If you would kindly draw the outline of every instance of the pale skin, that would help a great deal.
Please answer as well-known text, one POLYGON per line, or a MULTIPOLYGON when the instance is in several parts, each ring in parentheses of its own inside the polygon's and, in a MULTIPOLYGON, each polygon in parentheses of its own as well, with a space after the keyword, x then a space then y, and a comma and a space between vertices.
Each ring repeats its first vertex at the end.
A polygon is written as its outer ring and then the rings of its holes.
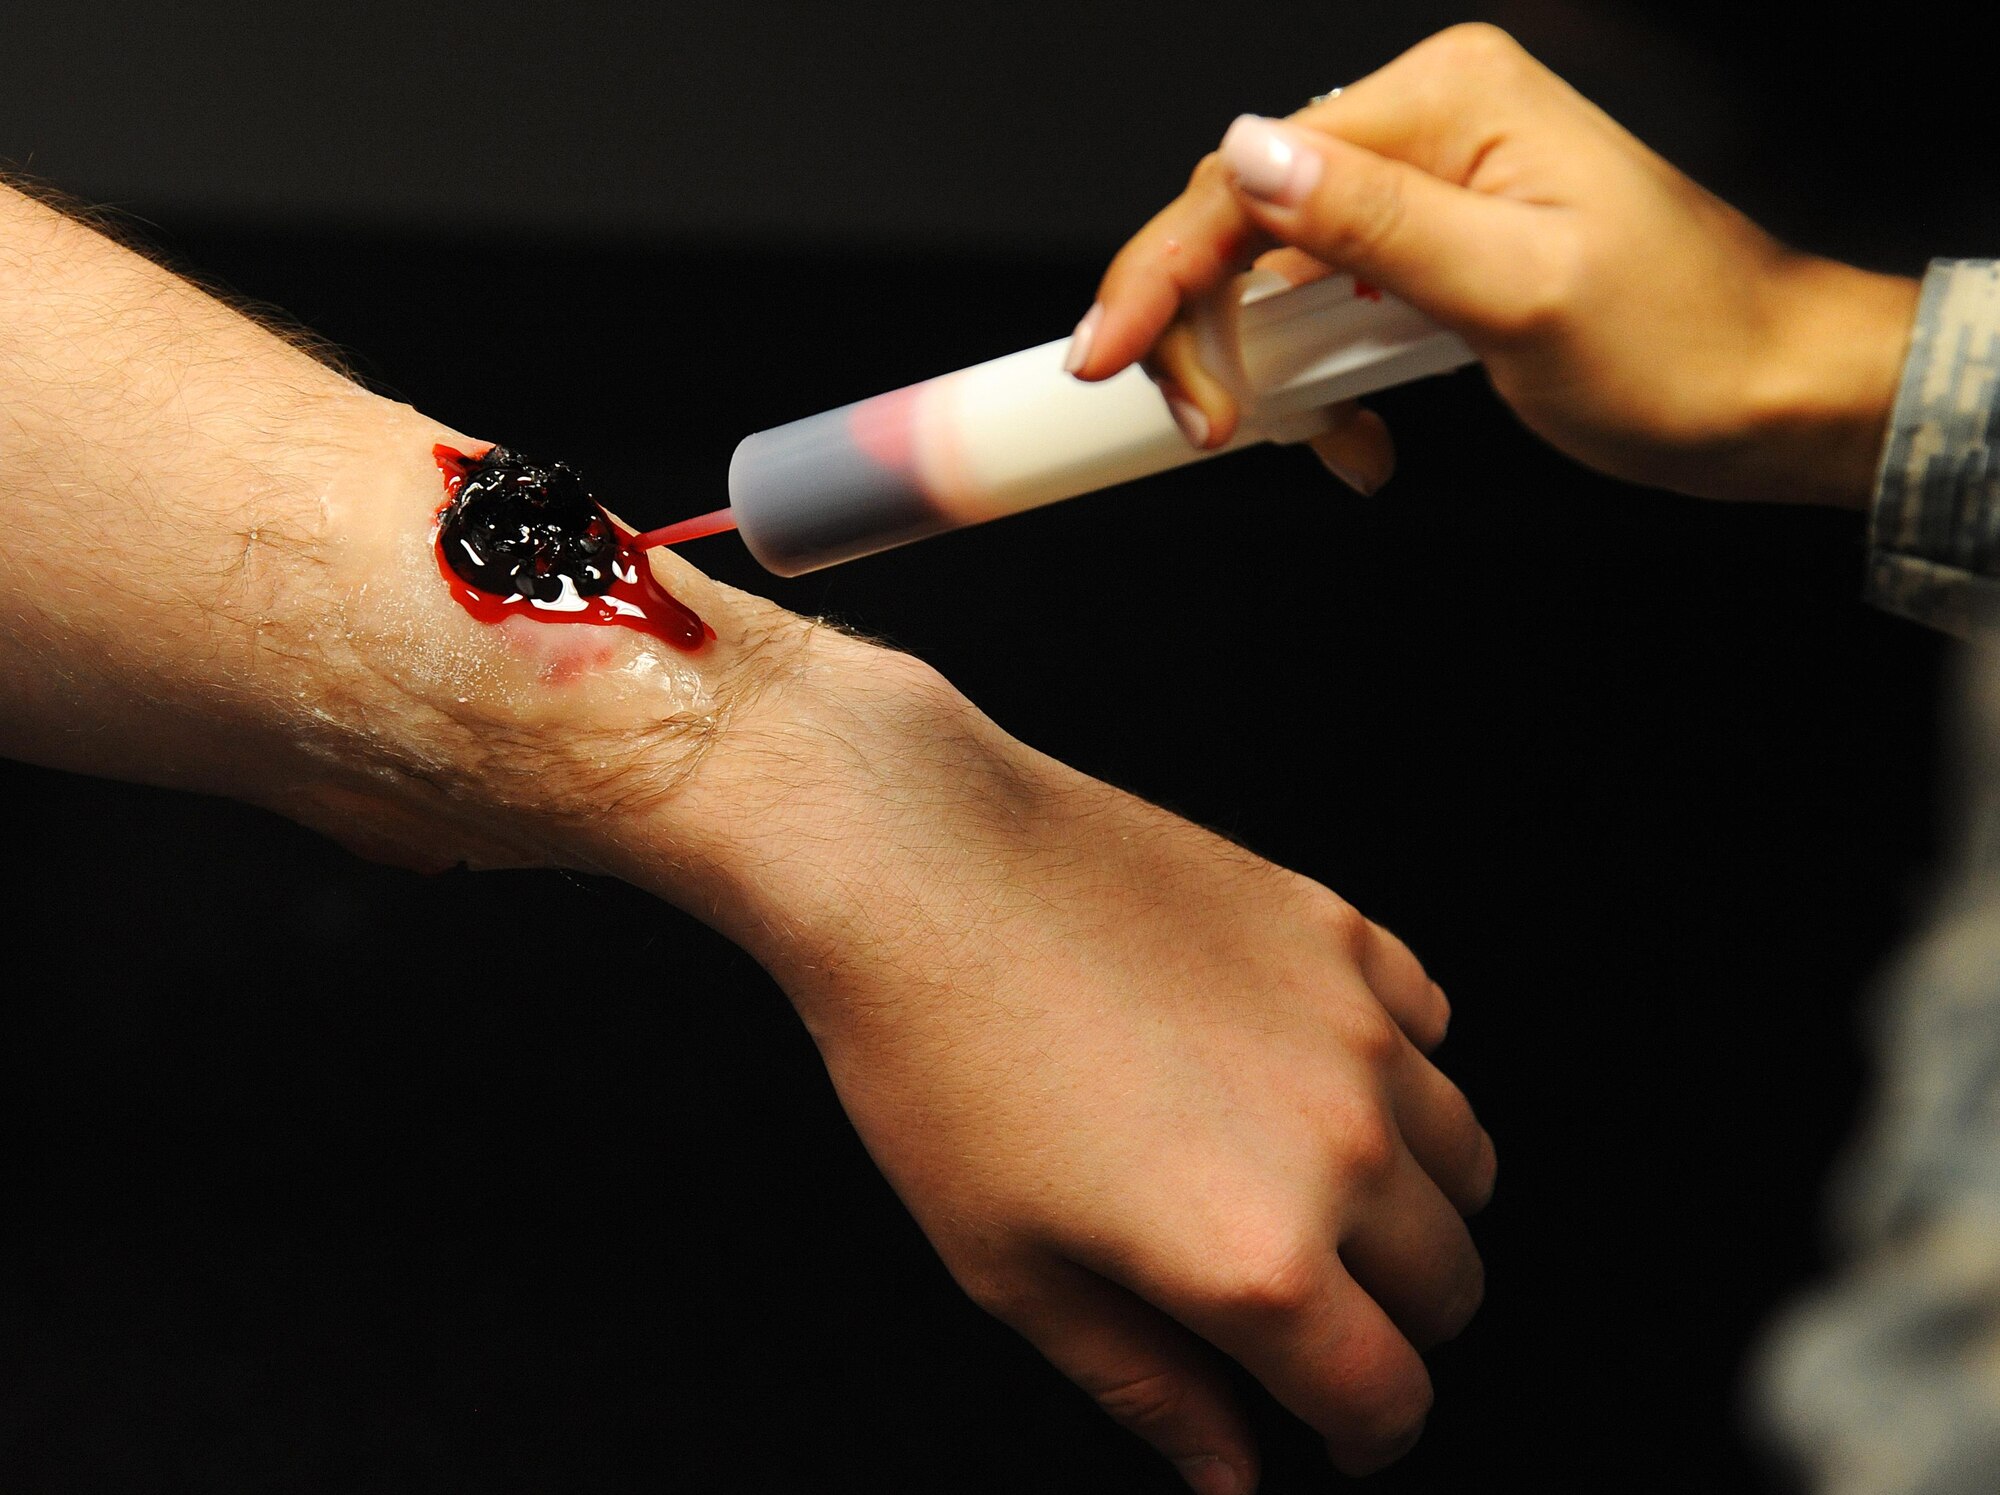
POLYGON ((431 446, 487 444, 362 390, 294 345, 61 213, 0 187, 0 554, 0 751, 48 765, 238 797, 316 825, 364 854, 419 866, 561 865, 615 873, 689 910, 753 953, 796 1003, 862 1136, 959 1281, 1207 1491, 1248 1489, 1257 1458, 1220 1366, 1232 1355, 1324 1434, 1346 1468, 1373 1467, 1409 1445, 1430 1403, 1419 1349, 1460 1330, 1481 1299, 1482 1271, 1463 1219, 1492 1189, 1494 1149, 1463 1096, 1426 1057, 1447 1026, 1446 998, 1405 945, 1321 886, 1039 754, 1001 731, 925 665, 713 582, 672 554, 652 553, 656 576, 717 633, 693 655, 628 630, 472 619, 447 594, 430 548, 443 491, 431 446))
MULTIPOLYGON (((290 344, 57 213, 0 190, 0 475, 10 587, 0 601, 0 750, 53 765, 237 796, 317 825, 367 854, 424 865, 568 865, 616 873, 693 912, 753 953, 795 1001, 862 1136, 959 1281, 1210 1495, 1250 1489, 1257 1457, 1218 1360, 1232 1355, 1322 1435, 1343 1470, 1377 1468, 1415 1441, 1432 1395, 1419 1351, 1462 1328, 1482 1296, 1481 1268, 1463 1220, 1493 1188, 1494 1150, 1462 1095, 1430 1061, 1449 1009, 1414 954, 1326 889, 1050 760, 1008 736, 921 663, 786 613, 656 552, 656 575, 718 633, 692 657, 627 632, 474 622, 446 596, 427 548, 440 489, 432 443, 485 444, 359 389, 290 344)), ((1490 28, 1457 28, 1295 122, 1323 169, 1297 204, 1256 196, 1218 156, 1119 256, 1105 280, 1084 378, 1146 357, 1225 441, 1235 415, 1169 334, 1180 308, 1264 250, 1295 276, 1329 265, 1361 272, 1472 339, 1500 392, 1538 432, 1604 471, 1708 494, 1863 501, 1913 306, 1914 286, 1786 251, 1661 162, 1490 28)), ((1339 467, 1377 487, 1392 459, 1380 422, 1355 414, 1321 445, 1339 467)))
MULTIPOLYGON (((1199 365, 1175 318, 1255 259, 1299 281, 1338 267, 1393 292, 1468 339, 1495 389, 1531 429, 1576 459, 1616 477, 1709 497, 1866 504, 1914 314, 1918 286, 1911 278, 1873 274, 1786 247, 1677 171, 1495 28, 1476 23, 1443 31, 1327 100, 1270 126, 1291 159, 1272 162, 1266 128, 1238 129, 1197 166, 1187 189, 1122 247, 1102 281, 1079 374, 1101 380, 1141 357, 1172 394, 1199 409, 1200 445, 1226 442, 1238 418, 1226 390, 1199 365)), ((1363 491, 1378 489, 1394 469, 1388 431, 1372 413, 1354 408, 1317 447, 1335 472, 1363 491)))
MULTIPOLYGON (((1254 263, 1300 281, 1344 270, 1398 295, 1471 343, 1496 391, 1532 430, 1575 458, 1613 476, 1706 497, 1814 502, 1862 510, 1869 500, 1920 291, 1911 278, 1873 274, 1783 246, 1665 162, 1495 28, 1475 23, 1437 34, 1377 71, 1283 121, 1239 121, 1176 197, 1116 254, 1072 343, 1069 366, 1084 380, 1104 380, 1138 360, 1156 378, 1195 445, 1224 444, 1239 418, 1226 387, 1201 365, 1182 313, 1254 263)), ((1334 474, 1366 494, 1382 487, 1395 466, 1388 429, 1371 411, 1349 405, 1313 445, 1334 474)))

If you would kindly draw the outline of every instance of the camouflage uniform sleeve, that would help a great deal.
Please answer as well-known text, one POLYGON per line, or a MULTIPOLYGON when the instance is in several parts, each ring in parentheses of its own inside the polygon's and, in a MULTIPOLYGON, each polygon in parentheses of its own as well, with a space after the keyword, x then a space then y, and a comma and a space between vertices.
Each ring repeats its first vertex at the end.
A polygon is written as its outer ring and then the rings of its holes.
POLYGON ((1877 1087, 1865 1124, 1837 1179, 1832 1202, 1841 1264, 1827 1281, 1787 1309, 1766 1337, 1754 1375, 1757 1422, 1809 1476, 1814 1495, 1991 1495, 2000 1490, 2000 633, 2000 430, 2000 261, 1937 261, 1928 272, 1874 496, 1868 593, 1876 604, 1980 642, 1968 655, 1962 760, 1969 773, 1964 849, 1930 927, 1883 980, 1874 1005, 1877 1087))
POLYGON ((1934 923, 1887 976, 1875 1007, 1876 1092, 1866 1123, 1837 1180, 1834 1215, 1843 1264, 1828 1281, 1785 1312, 1767 1338, 1756 1378, 1759 1422, 1811 1474, 1815 1495, 1988 1495, 2000 1489, 2000 639, 1970 652, 1964 758, 1970 773, 1965 852, 1934 923))
POLYGON ((1938 260, 1927 274, 1878 478, 1873 507, 1867 596, 1879 606, 1962 636, 2000 619, 2000 377, 2000 261, 1938 260))

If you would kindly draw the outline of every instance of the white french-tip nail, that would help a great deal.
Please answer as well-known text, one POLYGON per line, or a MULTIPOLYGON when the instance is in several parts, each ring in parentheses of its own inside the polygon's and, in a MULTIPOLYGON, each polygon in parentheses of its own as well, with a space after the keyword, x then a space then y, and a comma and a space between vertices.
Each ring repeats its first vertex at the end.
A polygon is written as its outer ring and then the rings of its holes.
POLYGON ((1103 308, 1101 304, 1094 303, 1080 321, 1074 331, 1064 361, 1064 370, 1073 375, 1079 372, 1087 361, 1096 332, 1103 316, 1103 308))
POLYGON ((1248 195, 1277 206, 1295 207, 1305 200, 1319 180, 1324 162, 1297 130, 1258 116, 1244 115, 1234 121, 1223 139, 1219 154, 1237 185, 1248 195))
POLYGON ((1200 408, 1182 396, 1170 394, 1165 397, 1171 413, 1179 427, 1190 443, 1199 448, 1206 447, 1210 432, 1210 423, 1200 408))

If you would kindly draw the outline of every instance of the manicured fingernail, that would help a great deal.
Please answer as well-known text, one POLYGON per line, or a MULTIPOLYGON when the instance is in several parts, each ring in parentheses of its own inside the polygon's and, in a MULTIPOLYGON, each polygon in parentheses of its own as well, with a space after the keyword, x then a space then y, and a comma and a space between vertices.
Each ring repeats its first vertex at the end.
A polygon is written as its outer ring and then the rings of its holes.
POLYGON ((1104 310, 1101 304, 1094 302, 1074 330, 1064 361, 1064 370, 1073 375, 1079 372, 1088 358, 1097 329, 1102 320, 1104 310))
POLYGON ((1321 453, 1320 458, 1322 463, 1332 475, 1364 497, 1372 496, 1380 485, 1360 470, 1340 460, 1321 453))
POLYGON ((1206 448, 1210 432, 1210 424, 1204 412, 1191 401, 1180 395, 1168 393, 1166 400, 1175 421, 1190 443, 1199 448, 1206 448))
POLYGON ((1248 1495, 1248 1488, 1240 1472, 1233 1466, 1216 1456, 1200 1455, 1177 1461, 1176 1466, 1184 1480, 1197 1495, 1248 1495))
POLYGON ((1277 206, 1298 206, 1317 184, 1323 165, 1320 155, 1304 143, 1297 131, 1255 115, 1241 115, 1232 123, 1220 147, 1221 158, 1237 184, 1246 194, 1277 206))

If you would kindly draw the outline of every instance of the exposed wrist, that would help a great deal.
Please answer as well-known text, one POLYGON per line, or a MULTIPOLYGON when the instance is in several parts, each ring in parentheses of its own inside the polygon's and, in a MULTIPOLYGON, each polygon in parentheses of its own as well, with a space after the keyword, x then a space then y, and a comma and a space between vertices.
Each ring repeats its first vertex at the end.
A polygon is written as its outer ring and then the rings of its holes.
POLYGON ((771 970, 814 1024, 813 998, 837 1001, 841 972, 856 947, 881 952, 883 928, 921 935, 980 916, 953 902, 985 885, 992 864, 1037 855, 1037 833, 1067 771, 999 729, 928 664, 822 626, 795 619, 800 630, 782 640, 783 664, 738 701, 683 787, 630 830, 636 862, 616 869, 716 926, 771 970))
POLYGON ((1749 390, 1749 441, 1758 453, 1755 466, 1768 496, 1865 510, 1870 500, 1914 320, 1920 283, 1912 279, 1871 273, 1824 259, 1798 255, 1787 267, 1778 289, 1769 352, 1749 390))

